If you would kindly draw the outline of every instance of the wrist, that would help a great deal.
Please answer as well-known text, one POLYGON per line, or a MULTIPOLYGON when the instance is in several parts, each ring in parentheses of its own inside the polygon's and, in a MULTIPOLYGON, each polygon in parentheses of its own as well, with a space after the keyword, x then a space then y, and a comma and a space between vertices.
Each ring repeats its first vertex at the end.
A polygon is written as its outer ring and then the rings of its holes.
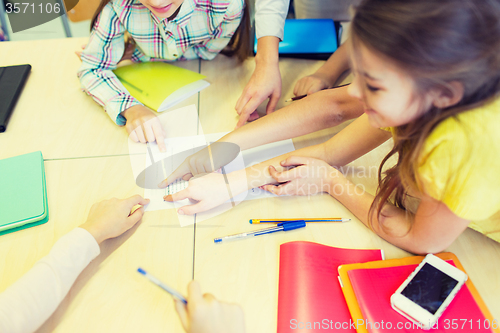
POLYGON ((257 53, 255 57, 256 66, 277 66, 279 61, 279 51, 278 53, 279 45, 279 38, 274 36, 266 36, 258 39, 257 46, 257 53))
POLYGON ((80 226, 80 228, 84 229, 90 233, 94 238, 98 244, 100 244, 106 239, 107 239, 100 231, 87 222, 80 226))
POLYGON ((314 75, 317 77, 319 77, 328 85, 328 89, 333 87, 336 81, 339 76, 339 74, 330 70, 327 69, 322 66, 316 71, 314 75))
POLYGON ((328 180, 328 184, 327 191, 324 191, 328 193, 333 197, 336 198, 342 194, 344 192, 343 189, 353 185, 341 172, 336 169, 332 167, 333 171, 334 172, 331 172, 328 180))
POLYGON ((121 115, 127 119, 134 116, 134 115, 139 114, 145 107, 147 111, 148 110, 144 105, 140 104, 136 104, 128 108, 121 112, 121 115))
POLYGON ((136 110, 139 105, 136 105, 132 106, 128 108, 121 112, 121 115, 127 119, 129 119, 129 118, 131 114, 132 113, 136 110))
POLYGON ((245 169, 240 170, 234 171, 228 174, 227 175, 228 182, 231 190, 232 194, 233 197, 250 189, 248 186, 248 182, 247 182, 245 169))
POLYGON ((279 58, 276 54, 276 56, 265 57, 267 56, 257 54, 255 57, 256 68, 257 66, 258 68, 265 67, 277 67, 279 63, 279 58))

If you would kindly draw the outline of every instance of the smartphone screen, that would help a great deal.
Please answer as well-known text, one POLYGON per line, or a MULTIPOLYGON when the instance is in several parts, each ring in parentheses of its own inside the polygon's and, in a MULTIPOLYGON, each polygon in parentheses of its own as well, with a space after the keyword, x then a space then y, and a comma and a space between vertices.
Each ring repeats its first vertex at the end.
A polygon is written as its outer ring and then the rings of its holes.
POLYGON ((439 308, 454 288, 459 282, 426 262, 417 274, 413 278, 403 290, 401 294, 428 311, 434 315, 439 308))

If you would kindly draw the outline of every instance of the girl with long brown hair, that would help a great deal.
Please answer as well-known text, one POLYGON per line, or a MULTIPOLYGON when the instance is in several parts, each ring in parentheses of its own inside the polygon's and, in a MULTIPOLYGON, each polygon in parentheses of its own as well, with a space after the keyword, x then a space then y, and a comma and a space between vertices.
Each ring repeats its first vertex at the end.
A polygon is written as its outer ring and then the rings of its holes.
MULTIPOLYGON (((422 0, 366 0, 358 7, 352 23, 352 34, 350 42, 354 80, 349 89, 350 95, 359 99, 365 110, 364 114, 335 139, 349 138, 348 148, 359 152, 385 141, 381 128, 390 128, 395 146, 382 162, 379 171, 379 188, 375 198, 366 192, 359 195, 352 191, 348 194, 349 181, 337 171, 330 171, 328 192, 346 206, 363 222, 383 238, 397 246, 415 253, 439 252, 445 249, 469 226, 500 242, 500 174, 500 103, 498 96, 500 89, 500 1, 446 0, 442 1, 422 0), (391 156, 397 156, 397 164, 382 174, 382 168, 391 156), (417 210, 411 211, 408 204, 413 196, 420 201, 417 210)), ((292 157, 281 165, 313 164, 309 158, 296 159, 291 163, 292 157)), ((328 154, 326 160, 334 166, 343 157, 328 154)), ((300 174, 300 167, 287 173, 300 174)), ((286 173, 274 175, 283 181, 286 173)), ((339 150, 332 146, 327 152, 333 153, 339 150)))
MULTIPOLYGON (((351 25, 352 33, 348 42, 354 79, 348 90, 364 110, 363 115, 324 144, 308 147, 227 176, 233 196, 250 188, 261 186, 274 194, 303 195, 327 192, 342 203, 364 223, 384 239, 401 248, 416 253, 440 252, 445 249, 469 226, 500 242, 500 98, 500 1, 496 0, 365 0, 358 6, 351 25), (387 141, 392 136, 395 146, 381 164, 379 174, 379 188, 375 196, 358 189, 336 168, 356 159, 387 141), (382 168, 393 155, 397 164, 382 173, 382 168)), ((183 207, 179 210, 187 215, 209 209, 223 202, 224 195, 214 195, 214 191, 225 193, 227 185, 214 174, 192 180, 188 188, 166 199, 171 200, 190 198, 199 202, 195 205, 183 207)))
POLYGON ((191 59, 200 59, 211 60, 220 52, 230 55, 236 55, 241 60, 245 59, 250 53, 249 32, 249 9, 244 0, 232 0, 228 1, 216 0, 201 1, 197 0, 102 0, 92 20, 90 40, 81 54, 82 66, 77 70, 83 90, 93 97, 96 102, 103 106, 108 114, 115 123, 121 126, 125 125, 130 136, 134 141, 143 143, 157 141, 161 149, 164 145, 163 141, 164 135, 160 122, 153 112, 131 96, 112 72, 122 58, 126 49, 126 34, 132 41, 131 60, 135 62, 156 61, 173 61, 191 59))

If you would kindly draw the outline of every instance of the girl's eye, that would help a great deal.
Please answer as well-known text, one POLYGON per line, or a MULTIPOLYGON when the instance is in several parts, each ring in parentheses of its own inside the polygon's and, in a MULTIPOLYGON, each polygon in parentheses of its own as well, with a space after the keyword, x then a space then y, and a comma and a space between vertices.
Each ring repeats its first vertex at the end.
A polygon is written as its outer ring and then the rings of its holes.
POLYGON ((369 90, 373 92, 375 92, 379 90, 379 88, 371 86, 371 85, 368 84, 366 85, 369 90))

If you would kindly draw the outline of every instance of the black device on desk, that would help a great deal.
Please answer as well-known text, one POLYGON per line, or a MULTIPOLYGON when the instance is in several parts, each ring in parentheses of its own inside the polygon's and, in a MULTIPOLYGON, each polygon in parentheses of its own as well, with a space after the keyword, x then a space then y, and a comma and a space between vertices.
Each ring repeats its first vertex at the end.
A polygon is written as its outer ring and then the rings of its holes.
POLYGON ((24 65, 10 66, 4 67, 0 67, 0 133, 6 131, 7 124, 26 81, 31 69, 31 65, 28 64, 24 65))

